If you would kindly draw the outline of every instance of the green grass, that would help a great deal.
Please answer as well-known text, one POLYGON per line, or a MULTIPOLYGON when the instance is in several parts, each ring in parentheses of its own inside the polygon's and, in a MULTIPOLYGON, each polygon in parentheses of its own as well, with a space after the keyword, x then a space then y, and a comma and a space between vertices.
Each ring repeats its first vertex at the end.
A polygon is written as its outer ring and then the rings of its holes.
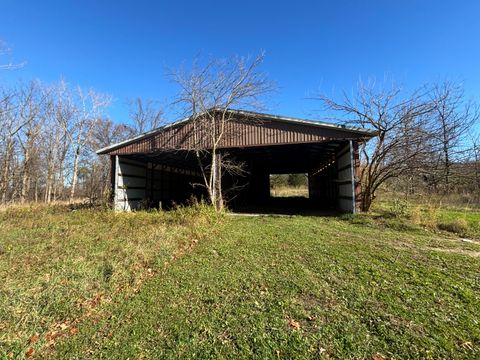
POLYGON ((287 187, 277 186, 270 189, 270 196, 275 197, 304 197, 308 198, 309 194, 308 189, 306 186, 302 186, 294 187, 291 186, 287 187))
POLYGON ((442 230, 450 232, 463 237, 480 240, 480 208, 474 204, 454 205, 445 202, 441 197, 435 196, 426 196, 422 197, 418 195, 407 200, 395 194, 389 193, 382 193, 380 201, 375 202, 372 211, 374 215, 384 218, 394 219, 408 225, 415 225, 427 228, 433 231, 442 230))
POLYGON ((192 243, 209 234, 210 223, 216 218, 210 210, 201 206, 191 209, 187 208, 167 213, 144 212, 116 214, 110 211, 92 210, 80 210, 70 211, 66 206, 28 206, 9 208, 0 212, 0 356, 21 357, 31 348, 35 350, 56 343, 58 339, 76 331, 80 322, 90 318, 94 319, 103 317, 103 305, 125 301, 137 292, 144 282, 174 258, 181 255, 192 243))
POLYGON ((8 300, 12 310, 24 310, 24 315, 1 313, 1 323, 15 324, 16 329, 3 328, 1 333, 8 332, 8 342, 2 337, 4 352, 20 357, 32 346, 40 357, 75 358, 310 358, 372 358, 378 354, 385 358, 480 358, 480 267, 480 244, 462 242, 458 237, 409 222, 402 218, 371 215, 332 217, 215 217, 206 210, 184 210, 178 214, 144 213, 114 215, 109 212, 94 212, 39 214, 35 211, 22 215, 2 215, 0 230, 4 252, 0 255, 2 291, 14 295, 23 290, 16 301, 8 300), (94 308, 96 314, 90 315, 72 305, 97 293, 70 290, 71 304, 60 301, 62 282, 96 283, 109 298, 94 308), (148 267, 154 275, 143 277, 134 290, 125 288, 123 278, 138 277, 137 268, 128 266, 117 271, 131 256, 130 249, 140 250, 147 248, 148 267), (38 322, 42 317, 31 318, 29 323, 20 323, 22 318, 38 305, 37 292, 45 304, 58 301, 61 305, 50 309, 42 327, 38 322), (65 324, 67 335, 57 338, 53 347, 46 347, 50 321, 70 320, 78 322, 65 324), (27 253, 42 260, 34 272, 21 270, 22 258, 27 253), (104 262, 107 256, 114 270, 106 286, 104 262), (33 291, 47 274, 58 280, 33 291), (40 339, 32 345, 28 344, 28 336, 39 331, 40 339), (58 266, 58 254, 64 254, 62 262, 69 265, 58 266), (55 251, 41 250, 53 242, 55 251), (99 235, 103 245, 93 245, 99 235), (22 244, 18 250, 13 246, 17 241, 22 244), (128 234, 143 229, 139 235, 128 234), (79 330, 68 334, 72 327, 79 330), (6 269, 16 267, 15 273, 6 269))

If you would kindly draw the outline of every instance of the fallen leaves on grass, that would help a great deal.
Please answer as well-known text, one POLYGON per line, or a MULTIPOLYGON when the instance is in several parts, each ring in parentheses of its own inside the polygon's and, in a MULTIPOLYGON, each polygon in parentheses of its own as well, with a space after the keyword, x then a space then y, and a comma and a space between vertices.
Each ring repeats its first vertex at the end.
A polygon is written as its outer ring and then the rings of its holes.
POLYGON ((293 329, 298 330, 300 330, 301 326, 299 322, 293 319, 289 319, 288 325, 293 329))
POLYGON ((30 336, 29 343, 30 345, 34 344, 40 337, 38 333, 34 334, 31 338, 30 336))
POLYGON ((26 351, 25 356, 25 357, 29 358, 34 355, 35 351, 35 349, 31 347, 26 351))

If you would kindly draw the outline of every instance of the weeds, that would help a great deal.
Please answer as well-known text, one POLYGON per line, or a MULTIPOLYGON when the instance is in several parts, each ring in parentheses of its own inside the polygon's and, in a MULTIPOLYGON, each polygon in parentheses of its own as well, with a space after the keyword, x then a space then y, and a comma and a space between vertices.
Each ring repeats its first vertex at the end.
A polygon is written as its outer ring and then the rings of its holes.
MULTIPOLYGON (((55 354, 60 360, 75 355, 81 358, 244 358, 275 359, 308 358, 370 359, 388 358, 396 359, 477 358, 480 353, 480 331, 476 319, 480 309, 477 278, 480 258, 467 255, 479 250, 478 245, 455 242, 424 231, 396 230, 378 225, 381 219, 367 213, 340 219, 333 217, 230 217, 216 226, 218 232, 147 281, 136 296, 129 301, 111 307, 112 318, 84 323, 79 334, 60 343, 55 354)), ((408 220, 391 217, 384 221, 404 222, 408 220)))
POLYGON ((71 207, 67 205, 34 205, 9 207, 0 213, 0 356, 23 356, 30 348, 28 339, 38 332, 39 338, 33 347, 38 351, 46 345, 53 346, 51 332, 57 323, 78 321, 86 316, 103 317, 103 305, 119 294, 124 298, 138 291, 144 281, 154 274, 153 269, 158 268, 183 254, 192 244, 208 237, 213 231, 211 224, 222 220, 205 203, 186 208, 180 207, 174 211, 166 212, 159 211, 130 213, 118 213, 102 208, 71 207))
POLYGON ((373 358, 377 352, 391 358, 474 358, 479 355, 480 333, 475 320, 479 310, 478 257, 472 256, 480 251, 477 242, 463 242, 437 228, 452 222, 472 238, 480 234, 478 211, 443 208, 435 204, 408 203, 406 208, 386 202, 372 213, 334 217, 227 217, 201 202, 167 212, 155 210, 119 214, 105 209, 72 209, 67 206, 21 206, 0 211, 0 358, 22 358, 29 355, 64 358, 98 358, 233 357, 283 358, 302 357, 373 358))
POLYGON ((464 219, 455 219, 455 220, 448 222, 439 222, 437 225, 439 229, 453 233, 457 234, 461 236, 465 236, 468 232, 469 228, 468 222, 464 219))
POLYGON ((453 206, 441 205, 441 200, 427 198, 422 201, 418 199, 409 201, 385 197, 384 200, 376 204, 371 215, 375 218, 375 214, 379 214, 377 224, 380 223, 399 229, 402 227, 417 226, 432 231, 446 231, 464 237, 470 237, 476 239, 480 239, 480 212, 468 207, 460 208, 453 206))
POLYGON ((395 198, 392 203, 391 207, 391 211, 395 216, 400 217, 407 217, 409 213, 408 204, 406 201, 401 200, 397 198, 395 198))

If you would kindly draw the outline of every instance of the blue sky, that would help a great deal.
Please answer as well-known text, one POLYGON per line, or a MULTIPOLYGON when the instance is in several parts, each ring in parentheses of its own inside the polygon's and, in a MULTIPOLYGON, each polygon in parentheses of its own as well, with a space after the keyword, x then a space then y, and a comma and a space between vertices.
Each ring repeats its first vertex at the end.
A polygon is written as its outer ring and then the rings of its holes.
MULTIPOLYGON (((187 64, 198 54, 220 58, 235 55, 254 55, 263 50, 267 54, 263 69, 280 86, 279 92, 273 96, 269 109, 271 113, 293 116, 318 118, 318 104, 306 98, 317 91, 331 93, 354 88, 359 78, 375 77, 382 80, 386 75, 412 88, 429 81, 447 78, 463 81, 468 95, 480 99, 480 1, 352 1, 185 1, 90 1, 45 1, 2 0, 0 15, 0 37, 9 43, 15 60, 28 62, 21 70, 0 72, 0 83, 37 78, 51 83, 64 77, 68 82, 112 94, 116 100, 108 112, 115 121, 126 121, 127 115, 124 100, 138 96, 157 100, 167 104, 175 94, 176 87, 165 79, 165 69, 187 64)), ((176 115, 169 111, 168 116, 173 119, 176 115)))

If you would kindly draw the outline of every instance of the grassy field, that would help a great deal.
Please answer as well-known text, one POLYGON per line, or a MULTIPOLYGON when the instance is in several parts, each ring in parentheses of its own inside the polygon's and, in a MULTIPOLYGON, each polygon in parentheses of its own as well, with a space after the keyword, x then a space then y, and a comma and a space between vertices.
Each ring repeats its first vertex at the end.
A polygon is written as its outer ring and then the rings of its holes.
POLYGON ((308 192, 308 188, 299 186, 300 187, 275 187, 270 189, 270 196, 275 197, 304 197, 308 198, 309 193, 308 192))
POLYGON ((115 214, 109 211, 89 210, 68 211, 64 208, 16 208, 0 212, 0 354, 8 358, 22 358, 26 356, 68 358, 318 358, 480 358, 480 253, 479 212, 471 211, 466 215, 462 210, 416 210, 384 204, 368 215, 333 217, 277 217, 217 216, 204 207, 161 213, 115 214), (440 222, 458 221, 455 211, 468 218, 465 227, 468 241, 461 240, 458 234, 437 229, 440 222), (434 216, 435 224, 426 224, 434 216))
POLYGON ((215 217, 210 210, 201 207, 194 209, 185 208, 174 212, 145 212, 116 214, 106 210, 71 210, 66 206, 9 207, 0 211, 0 357, 21 358, 28 352, 32 353, 44 348, 53 348, 62 338, 73 335, 81 328, 80 323, 88 319, 103 318, 106 304, 126 301, 138 292, 144 282, 185 252, 194 244, 210 234, 215 217))

